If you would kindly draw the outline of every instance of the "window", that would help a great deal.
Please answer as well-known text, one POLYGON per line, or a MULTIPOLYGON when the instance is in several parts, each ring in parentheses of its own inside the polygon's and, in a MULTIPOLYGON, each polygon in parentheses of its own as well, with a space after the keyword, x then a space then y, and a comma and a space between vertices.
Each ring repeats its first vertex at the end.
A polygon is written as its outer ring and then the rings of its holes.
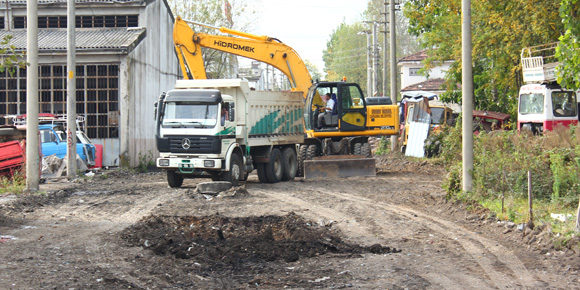
MULTIPOLYGON (((138 27, 138 15, 115 15, 107 16, 85 15, 77 15, 75 18, 75 26, 78 28, 88 28, 111 27, 138 27)), ((67 28, 67 16, 64 15, 60 16, 38 16, 38 28, 67 28)), ((13 18, 15 29, 22 29, 27 28, 26 16, 17 16, 13 18)), ((4 29, 4 20, 1 16, 0 29, 4 29)))
POLYGON ((519 113, 524 115, 527 114, 539 114, 543 113, 544 103, 544 95, 540 93, 534 94, 531 93, 527 94, 521 94, 520 96, 519 113))
POLYGON ((555 117, 572 117, 576 116, 577 105, 576 101, 576 97, 574 92, 559 91, 553 91, 552 94, 552 99, 553 113, 555 117))
POLYGON ((421 69, 419 68, 409 68, 409 76, 419 76, 421 75, 420 72, 421 69))
MULTIPOLYGON (((85 116, 86 120, 87 134, 90 138, 118 138, 119 92, 118 86, 119 64, 101 64, 99 65, 77 65, 76 70, 76 101, 77 114, 85 116)), ((66 73, 66 65, 42 65, 39 69, 39 113, 63 114, 66 112, 67 92, 66 73)), ((0 116, 5 115, 24 114, 26 110, 26 69, 20 69, 12 76, 6 73, 0 73, 0 116)), ((0 126, 11 120, 4 118, 0 118, 0 126)))

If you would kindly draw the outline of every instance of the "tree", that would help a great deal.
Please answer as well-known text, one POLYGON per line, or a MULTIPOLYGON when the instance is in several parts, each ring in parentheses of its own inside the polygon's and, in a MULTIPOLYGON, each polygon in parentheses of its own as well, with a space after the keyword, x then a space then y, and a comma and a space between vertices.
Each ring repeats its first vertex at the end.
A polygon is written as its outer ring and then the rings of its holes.
POLYGON ((560 9, 559 11, 565 31, 559 38, 559 44, 556 50, 556 56, 559 60, 561 64, 558 68, 558 82, 564 87, 575 90, 580 89, 580 54, 577 52, 580 51, 580 0, 562 0, 560 9))
POLYGON ((6 35, 0 42, 0 54, 2 57, 0 60, 0 72, 4 72, 6 71, 12 76, 18 67, 20 68, 24 68, 28 65, 24 59, 24 53, 20 53, 16 52, 14 45, 10 45, 10 40, 14 37, 11 35, 6 35))
POLYGON ((304 63, 307 68, 308 72, 310 73, 312 81, 313 80, 322 80, 322 76, 318 69, 318 67, 314 64, 307 60, 305 60, 304 63))
MULTIPOLYGON (((522 0, 500 1, 472 0, 472 52, 474 81, 475 105, 478 109, 501 111, 513 114, 517 111, 517 92, 522 83, 520 56, 522 48, 556 41, 562 30, 562 24, 558 14, 559 4, 552 0, 522 0)), ((461 82, 461 71, 462 67, 461 56, 461 0, 408 0, 405 4, 404 13, 409 19, 409 32, 421 38, 422 46, 429 49, 430 58, 426 61, 427 69, 442 61, 453 60, 454 62, 446 76, 446 82, 449 93, 444 100, 459 102, 458 95, 451 93, 456 84, 461 82)))
MULTIPOLYGON (((228 1, 220 0, 168 0, 168 3, 174 15, 182 17, 184 19, 191 20, 220 27, 225 27, 242 31, 248 30, 251 21, 247 22, 257 12, 242 0, 232 0, 228 1), (225 11, 229 3, 229 14, 225 11), (242 21, 244 18, 246 22, 242 21)), ((202 48, 202 52, 204 57, 204 63, 208 78, 228 78, 235 77, 238 63, 236 56, 223 52, 207 48, 202 48)), ((200 26, 194 26, 194 31, 202 33, 217 34, 216 30, 200 26)))
POLYGON ((323 52, 323 60, 325 64, 326 81, 340 81, 345 75, 348 81, 358 83, 362 88, 366 88, 366 47, 367 45, 366 36, 357 34, 365 29, 361 23, 357 23, 350 25, 341 23, 337 29, 333 31, 327 44, 327 48, 323 52))

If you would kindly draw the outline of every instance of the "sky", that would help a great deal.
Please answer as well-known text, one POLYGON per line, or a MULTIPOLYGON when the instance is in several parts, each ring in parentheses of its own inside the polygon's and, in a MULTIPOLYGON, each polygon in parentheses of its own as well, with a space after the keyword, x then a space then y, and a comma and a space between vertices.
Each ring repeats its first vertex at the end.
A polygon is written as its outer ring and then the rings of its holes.
POLYGON ((264 0, 259 11, 258 22, 253 33, 259 35, 265 35, 276 38, 293 48, 303 59, 315 64, 320 72, 325 67, 322 58, 322 53, 333 31, 343 22, 350 24, 362 19, 362 13, 367 9, 368 0, 264 0))

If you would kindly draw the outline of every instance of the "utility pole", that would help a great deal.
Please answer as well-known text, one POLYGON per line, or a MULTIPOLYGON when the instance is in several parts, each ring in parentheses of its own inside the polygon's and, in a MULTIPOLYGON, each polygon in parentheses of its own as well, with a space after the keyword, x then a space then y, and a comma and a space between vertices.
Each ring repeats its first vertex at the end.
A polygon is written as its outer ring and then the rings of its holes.
MULTIPOLYGON (((395 104, 398 103, 397 73, 396 50, 396 37, 395 18, 396 0, 390 0, 389 26, 390 26, 389 32, 390 34, 390 79, 391 99, 395 104)), ((391 150, 393 151, 397 150, 397 143, 398 135, 392 135, 391 138, 391 150)), ((394 112, 395 114, 399 114, 399 112, 394 112)))
POLYGON ((378 24, 375 20, 372 24, 372 42, 373 40, 372 47, 372 93, 367 96, 375 96, 378 92, 377 93, 378 79, 377 73, 378 71, 378 65, 379 65, 378 61, 379 53, 378 55, 377 36, 377 28, 378 24))
MULTIPOLYGON (((386 97, 387 95, 387 66, 388 62, 387 53, 387 37, 388 29, 387 25, 389 22, 387 18, 388 12, 388 4, 389 3, 385 2, 384 20, 383 25, 384 23, 384 27, 383 48, 383 78, 382 76, 383 82, 383 93, 382 95, 386 97)), ((391 99, 393 100, 392 97, 391 95, 391 99)), ((395 103, 397 101, 395 100, 394 100, 395 103)))
POLYGON ((472 62, 471 8, 471 0, 462 0, 462 112, 463 116, 462 121, 462 133, 463 139, 462 144, 463 178, 462 187, 464 192, 472 191, 472 178, 471 173, 473 169, 473 110, 473 85, 472 62))
POLYGON ((27 68, 27 78, 26 82, 27 88, 26 102, 27 116, 26 147, 26 190, 29 192, 35 192, 39 190, 40 167, 39 152, 39 140, 38 117, 39 112, 38 97, 38 5, 38 1, 27 1, 27 61, 29 65, 27 68))
POLYGON ((75 21, 75 0, 68 0, 67 5, 67 69, 68 73, 67 78, 67 177, 71 179, 76 176, 77 167, 76 158, 77 154, 76 149, 76 83, 75 79, 76 65, 75 21))
POLYGON ((358 34, 366 34, 367 38, 367 96, 371 96, 372 94, 372 71, 371 50, 371 39, 370 32, 368 31, 360 31, 362 32, 358 32, 358 34))

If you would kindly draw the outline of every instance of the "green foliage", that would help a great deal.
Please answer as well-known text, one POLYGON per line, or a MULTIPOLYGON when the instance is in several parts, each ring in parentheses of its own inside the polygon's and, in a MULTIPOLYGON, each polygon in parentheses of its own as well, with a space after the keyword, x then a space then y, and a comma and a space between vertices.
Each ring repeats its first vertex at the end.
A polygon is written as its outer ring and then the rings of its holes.
POLYGON ((389 137, 386 137, 384 136, 380 138, 378 145, 375 152, 376 155, 383 155, 389 153, 390 149, 390 142, 389 137))
MULTIPOLYGON (((250 23, 256 12, 250 5, 243 1, 229 0, 232 8, 232 23, 227 18, 224 9, 224 0, 168 0, 168 3, 174 15, 182 17, 183 19, 195 21, 219 27, 224 27, 243 31, 247 31, 251 30, 250 23)), ((207 77, 211 79, 224 78, 229 78, 234 76, 233 66, 237 62, 237 57, 228 53, 206 48, 202 48, 207 77)), ((200 33, 217 34, 216 30, 200 26, 192 26, 193 30, 200 33)))
POLYGON ((342 23, 337 29, 333 31, 327 44, 327 49, 323 51, 323 59, 325 63, 326 81, 340 81, 344 75, 349 82, 358 83, 362 88, 366 88, 366 77, 367 73, 366 68, 366 35, 356 34, 365 29, 361 23, 350 25, 342 23))
POLYGON ((539 137, 515 131, 494 131, 489 134, 482 132, 474 138, 474 167, 472 173, 473 190, 470 194, 462 192, 461 125, 451 129, 442 141, 442 155, 445 167, 448 173, 443 185, 447 192, 447 197, 453 200, 476 201, 497 213, 498 217, 516 222, 527 222, 528 170, 531 174, 535 216, 544 219, 550 219, 550 213, 575 212, 580 194, 580 127, 567 128, 560 126, 539 137), (505 199, 505 212, 500 212, 502 195, 505 199))
POLYGON ((22 173, 18 172, 16 172, 11 179, 5 176, 1 176, 0 179, 0 193, 3 194, 9 194, 7 193, 15 194, 19 194, 23 192, 25 188, 25 178, 22 173))
POLYGON ((140 172, 148 172, 149 167, 153 167, 156 166, 156 160, 151 150, 149 150, 147 154, 142 154, 140 151, 138 155, 139 163, 138 167, 136 169, 140 172))
POLYGON ((9 44, 13 36, 11 35, 6 35, 0 42, 0 54, 4 56, 2 58, 0 61, 0 72, 4 73, 6 70, 12 76, 18 67, 25 68, 27 64, 24 60, 18 60, 20 59, 24 59, 24 53, 20 53, 16 52, 15 47, 9 44))
MULTIPOLYGON (((472 23, 472 47, 474 94, 474 103, 476 108, 487 110, 506 112, 514 115, 516 111, 517 97, 518 90, 522 83, 520 60, 520 53, 522 48, 556 41, 562 30, 562 23, 558 13, 559 4, 552 0, 529 0, 495 1, 473 0, 471 9, 472 23)), ((454 61, 446 75, 446 90, 451 93, 461 81, 462 64, 461 59, 462 47, 461 38, 461 0, 408 0, 404 6, 404 13, 409 19, 409 32, 421 38, 423 47, 431 49, 424 68, 429 69, 446 60, 454 61)), ((450 94, 448 100, 458 101, 457 95, 450 94)))
POLYGON ((556 56, 562 64, 557 69, 558 78, 558 82, 564 87, 571 89, 580 89, 580 55, 577 53, 580 49, 580 0, 561 0, 561 4, 559 12, 565 31, 559 38, 559 44, 556 50, 556 56))

